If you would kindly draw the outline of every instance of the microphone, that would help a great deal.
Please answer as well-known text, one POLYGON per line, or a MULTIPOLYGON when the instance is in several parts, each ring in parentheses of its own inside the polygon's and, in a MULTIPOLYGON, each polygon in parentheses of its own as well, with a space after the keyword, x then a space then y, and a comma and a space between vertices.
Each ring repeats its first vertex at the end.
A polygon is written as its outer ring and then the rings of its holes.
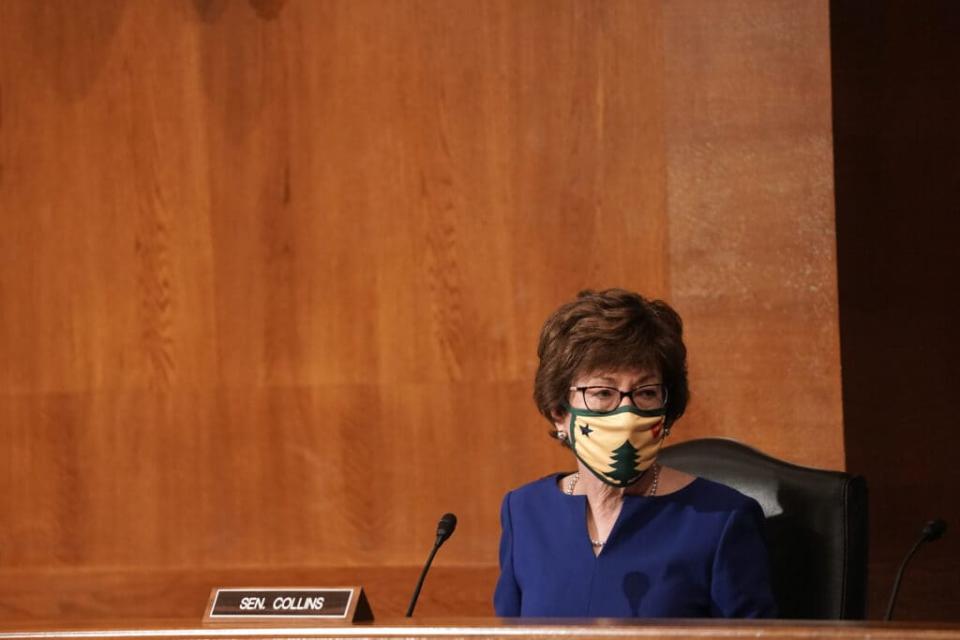
POLYGON ((408 608, 406 613, 406 617, 411 617, 417 601, 426 575, 439 548, 453 533, 456 527, 457 519, 455 515, 451 513, 446 513, 441 518, 438 524, 437 531, 437 536, 432 549, 421 573, 408 608))
POLYGON ((884 620, 889 621, 892 619, 892 615, 904 571, 907 564, 918 549, 923 543, 937 540, 945 533, 947 526, 945 521, 939 518, 934 520, 928 521, 922 529, 920 538, 916 541, 900 565, 895 579, 884 620))
POLYGON ((437 539, 434 545, 438 547, 441 545, 453 534, 457 524, 457 519, 455 515, 451 513, 446 513, 441 518, 438 524, 437 533, 437 539))
POLYGON ((922 532, 923 541, 927 542, 934 541, 940 538, 945 533, 947 526, 946 522, 940 518, 932 521, 927 522, 922 532))

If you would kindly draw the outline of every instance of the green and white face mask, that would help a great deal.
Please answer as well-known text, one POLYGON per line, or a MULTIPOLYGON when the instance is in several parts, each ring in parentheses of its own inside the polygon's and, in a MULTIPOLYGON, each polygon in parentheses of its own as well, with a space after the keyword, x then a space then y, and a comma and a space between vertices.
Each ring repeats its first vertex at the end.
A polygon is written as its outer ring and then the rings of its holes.
POLYGON ((639 480, 647 469, 653 465, 666 434, 664 427, 666 408, 646 410, 627 405, 608 413, 598 413, 585 409, 567 407, 570 417, 568 432, 569 443, 578 459, 600 480, 610 485, 621 488, 629 486, 639 480))

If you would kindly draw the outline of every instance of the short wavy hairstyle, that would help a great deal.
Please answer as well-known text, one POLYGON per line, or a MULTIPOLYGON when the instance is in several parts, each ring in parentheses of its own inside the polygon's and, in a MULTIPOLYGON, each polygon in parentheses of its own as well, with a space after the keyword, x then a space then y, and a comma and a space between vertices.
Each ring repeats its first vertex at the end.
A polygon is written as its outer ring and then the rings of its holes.
POLYGON ((684 414, 689 398, 685 346, 682 339, 682 319, 668 304, 660 300, 649 300, 638 294, 621 289, 609 289, 601 291, 582 290, 574 300, 563 305, 551 314, 541 330, 538 348, 539 365, 535 377, 534 398, 540 412, 553 424, 556 415, 564 413, 572 381, 581 374, 632 368, 643 368, 658 371, 667 390, 666 425, 670 426, 684 414))

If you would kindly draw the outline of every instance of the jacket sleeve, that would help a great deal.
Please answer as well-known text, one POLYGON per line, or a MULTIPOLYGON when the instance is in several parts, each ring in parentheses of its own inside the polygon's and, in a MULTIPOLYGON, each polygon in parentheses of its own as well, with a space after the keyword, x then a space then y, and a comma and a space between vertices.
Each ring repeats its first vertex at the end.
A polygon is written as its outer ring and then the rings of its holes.
POLYGON ((751 499, 749 504, 734 510, 728 518, 721 533, 713 565, 711 587, 712 613, 715 617, 736 618, 773 618, 777 616, 777 608, 771 586, 769 560, 763 529, 764 523, 762 511, 757 503, 751 499))
POLYGON ((510 512, 510 492, 504 498, 501 507, 501 535, 499 553, 500 574, 494 594, 494 608, 497 616, 519 616, 521 609, 521 592, 514 575, 513 558, 513 533, 510 512))

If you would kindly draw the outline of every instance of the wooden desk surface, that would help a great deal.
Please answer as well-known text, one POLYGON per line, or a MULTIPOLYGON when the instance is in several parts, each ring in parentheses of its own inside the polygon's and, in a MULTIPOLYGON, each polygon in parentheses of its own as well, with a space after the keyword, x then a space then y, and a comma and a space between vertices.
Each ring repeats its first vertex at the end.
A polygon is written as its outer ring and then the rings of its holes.
POLYGON ((874 640, 893 639, 960 640, 960 625, 940 623, 889 623, 873 622, 706 620, 584 620, 538 619, 512 620, 490 618, 414 619, 383 619, 371 624, 314 626, 266 625, 228 625, 218 626, 188 625, 181 621, 131 621, 127 624, 99 622, 59 624, 55 622, 31 622, 0 623, 0 640, 76 640, 125 638, 160 638, 173 640, 251 638, 510 638, 658 638, 710 640, 728 640, 740 638, 772 638, 780 640, 803 640, 832 638, 874 640))

